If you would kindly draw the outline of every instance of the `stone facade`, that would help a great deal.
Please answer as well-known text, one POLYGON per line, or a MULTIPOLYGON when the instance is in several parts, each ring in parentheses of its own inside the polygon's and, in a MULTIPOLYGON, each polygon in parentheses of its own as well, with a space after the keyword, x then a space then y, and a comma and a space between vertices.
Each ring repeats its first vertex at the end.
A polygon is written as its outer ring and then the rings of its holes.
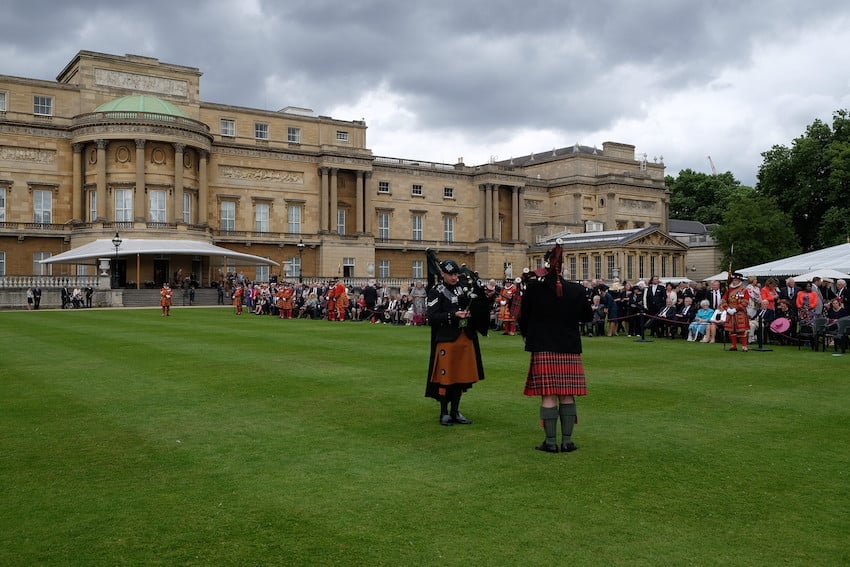
MULTIPOLYGON (((426 278, 425 250, 430 247, 479 271, 483 277, 503 278, 506 266, 525 267, 536 262, 536 243, 555 232, 584 232, 588 224, 607 230, 655 227, 666 231, 668 194, 664 184, 664 164, 636 159, 632 145, 607 142, 599 149, 579 145, 481 165, 443 164, 371 155, 366 139, 366 123, 314 115, 309 109, 287 108, 276 112, 201 101, 200 70, 140 56, 117 56, 81 50, 53 82, 0 75, 0 275, 24 275, 41 271, 72 275, 97 273, 94 265, 40 265, 35 261, 120 232, 121 236, 204 240, 237 251, 273 259, 282 265, 269 271, 252 266, 229 266, 208 258, 146 257, 116 262, 121 285, 158 282, 181 270, 205 285, 236 268, 250 278, 291 277, 302 276, 426 278), (172 104, 179 112, 151 112, 148 108, 97 110, 122 96, 144 102, 146 96, 172 104)), ((682 253, 678 246, 652 248, 659 257, 682 253)))

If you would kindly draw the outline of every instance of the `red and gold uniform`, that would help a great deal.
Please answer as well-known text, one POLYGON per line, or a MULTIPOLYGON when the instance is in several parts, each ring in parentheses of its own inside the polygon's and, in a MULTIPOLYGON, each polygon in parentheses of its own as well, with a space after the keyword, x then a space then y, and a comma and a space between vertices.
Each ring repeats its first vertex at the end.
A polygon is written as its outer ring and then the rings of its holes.
POLYGON ((501 291, 498 299, 499 303, 498 319, 502 324, 503 330, 503 334, 513 336, 516 332, 516 316, 513 309, 513 302, 517 293, 517 288, 513 281, 508 280, 505 284, 501 291))
POLYGON ((168 283, 164 283, 162 287, 160 292, 160 296, 161 316, 170 316, 170 308, 172 305, 172 291, 168 283))
POLYGON ((294 302, 293 300, 294 290, 289 285, 285 285, 277 292, 277 306, 279 310, 279 314, 280 318, 291 319, 294 302))
POLYGON ((747 338, 750 326, 750 322, 747 310, 750 300, 750 294, 746 287, 742 285, 743 275, 734 273, 728 288, 724 294, 722 304, 727 311, 727 317, 724 327, 730 336, 731 350, 737 350, 737 343, 741 343, 742 351, 748 351, 747 338))
POLYGON ((241 285, 236 287, 233 293, 233 304, 237 315, 241 315, 243 307, 243 299, 244 289, 241 285))
POLYGON ((327 306, 328 320, 332 321, 336 320, 341 321, 345 321, 345 314, 349 299, 344 285, 342 281, 337 281, 331 288, 328 293, 328 301, 327 306))

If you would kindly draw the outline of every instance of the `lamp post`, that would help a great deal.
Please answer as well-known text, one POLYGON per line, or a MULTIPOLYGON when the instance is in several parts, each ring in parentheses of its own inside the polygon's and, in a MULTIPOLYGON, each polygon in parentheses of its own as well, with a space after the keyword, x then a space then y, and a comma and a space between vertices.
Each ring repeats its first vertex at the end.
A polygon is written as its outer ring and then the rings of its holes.
POLYGON ((112 287, 117 288, 119 283, 118 272, 118 253, 122 240, 117 232, 116 233, 112 240, 112 243, 115 248, 115 262, 113 270, 113 283, 112 287))
POLYGON ((297 245, 298 249, 299 257, 299 283, 303 283, 303 253, 305 246, 303 239, 299 239, 299 241, 297 245))

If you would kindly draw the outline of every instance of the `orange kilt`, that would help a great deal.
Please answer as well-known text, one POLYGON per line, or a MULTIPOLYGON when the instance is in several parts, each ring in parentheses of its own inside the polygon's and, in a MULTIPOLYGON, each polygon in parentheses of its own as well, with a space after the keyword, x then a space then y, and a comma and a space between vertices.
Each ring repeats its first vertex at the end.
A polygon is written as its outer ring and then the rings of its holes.
POLYGON ((459 337, 453 342, 441 342, 437 344, 433 367, 431 371, 430 381, 440 385, 439 391, 440 395, 445 395, 445 387, 457 384, 471 385, 479 381, 479 374, 474 343, 465 333, 461 333, 459 337))

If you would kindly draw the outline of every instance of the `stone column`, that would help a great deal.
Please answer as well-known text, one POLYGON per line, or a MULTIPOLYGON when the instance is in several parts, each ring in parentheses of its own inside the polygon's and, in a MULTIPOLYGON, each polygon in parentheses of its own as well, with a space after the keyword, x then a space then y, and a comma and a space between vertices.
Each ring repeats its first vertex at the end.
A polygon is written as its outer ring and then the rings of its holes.
POLYGON ((485 204, 483 214, 485 221, 484 239, 487 240, 492 239, 493 230, 492 225, 492 184, 484 184, 485 192, 485 204))
POLYGON ((74 143, 72 146, 73 153, 72 160, 72 218, 82 221, 84 220, 83 209, 82 180, 82 153, 85 145, 81 143, 74 143))
POLYGON ((136 148, 135 169, 134 213, 134 220, 137 222, 145 222, 146 218, 145 187, 145 146, 146 140, 142 139, 135 139, 136 148))
POLYGON ((364 172, 360 171, 356 171, 356 191, 355 210, 356 234, 362 234, 364 230, 364 172))
POLYGON ((328 176, 328 168, 324 167, 319 167, 320 183, 319 201, 320 215, 318 229, 320 233, 327 232, 329 199, 328 198, 328 185, 329 181, 328 176))
POLYGON ((478 216, 479 220, 479 235, 478 239, 482 240, 486 239, 486 220, 485 222, 486 214, 486 184, 479 184, 479 212, 478 216))
POLYGON ((331 168, 329 206, 330 211, 329 226, 328 228, 330 232, 337 233, 338 194, 338 180, 337 175, 339 170, 336 168, 331 168))
POLYGON ((184 154, 185 144, 174 143, 175 156, 174 159, 174 201, 173 205, 174 215, 174 222, 178 224, 184 223, 183 212, 183 208, 184 188, 183 184, 184 154))
POLYGON ((103 139, 96 140, 97 146, 96 183, 97 201, 96 205, 97 211, 97 221, 106 221, 106 203, 107 199, 106 180, 106 149, 109 142, 103 139))
POLYGON ((198 224, 204 226, 209 226, 208 218, 209 216, 208 205, 208 182, 207 167, 209 154, 206 150, 198 149, 199 167, 198 209, 198 224))
POLYGON ((511 241, 519 241, 519 196, 520 188, 516 186, 512 186, 512 207, 511 223, 512 227, 511 234, 511 241))
POLYGON ((370 234, 372 230, 373 206, 372 201, 372 190, 369 185, 373 172, 367 171, 364 176, 364 223, 363 229, 365 234, 370 234))
POLYGON ((492 206, 492 232, 491 237, 497 241, 501 241, 501 233, 499 229, 499 184, 491 184, 492 196, 491 202, 492 206))

